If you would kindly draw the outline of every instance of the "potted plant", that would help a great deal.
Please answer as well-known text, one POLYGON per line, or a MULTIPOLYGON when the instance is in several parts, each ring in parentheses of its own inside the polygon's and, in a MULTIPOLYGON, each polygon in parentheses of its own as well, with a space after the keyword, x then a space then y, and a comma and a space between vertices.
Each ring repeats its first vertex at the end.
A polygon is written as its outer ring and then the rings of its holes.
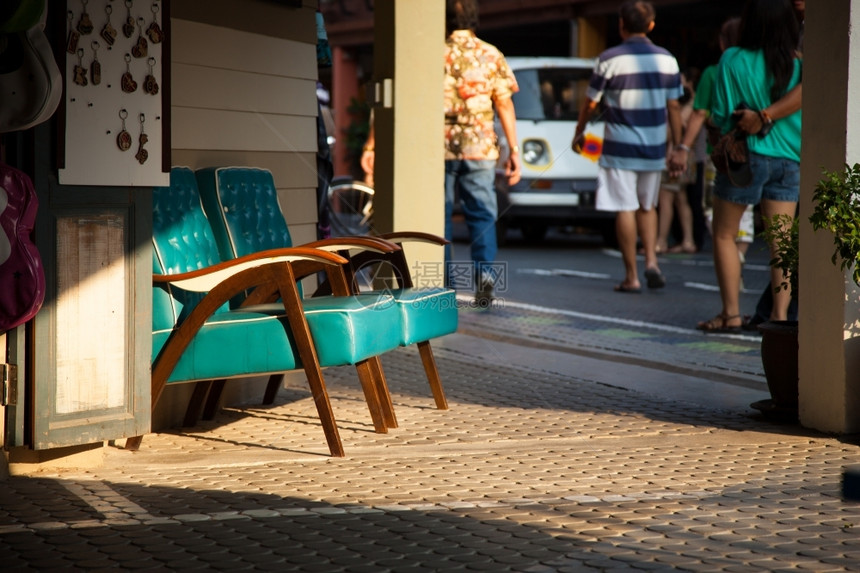
POLYGON ((814 230, 826 229, 832 233, 834 238, 834 252, 831 259, 834 264, 839 264, 841 271, 853 267, 852 277, 856 285, 860 285, 860 268, 857 264, 860 260, 860 164, 855 163, 853 167, 846 165, 843 172, 823 172, 824 178, 818 182, 813 195, 814 209, 810 219, 814 230))
MULTIPOLYGON (((752 406, 771 418, 796 422, 798 411, 798 325, 797 320, 775 321, 769 320, 759 324, 758 328, 762 335, 761 353, 763 367, 771 399, 754 403, 752 406)), ((791 288, 791 296, 796 299, 798 295, 799 226, 796 218, 784 214, 775 216, 767 220, 762 236, 770 244, 774 246, 774 255, 769 265, 782 271, 784 279, 774 290, 791 288)))

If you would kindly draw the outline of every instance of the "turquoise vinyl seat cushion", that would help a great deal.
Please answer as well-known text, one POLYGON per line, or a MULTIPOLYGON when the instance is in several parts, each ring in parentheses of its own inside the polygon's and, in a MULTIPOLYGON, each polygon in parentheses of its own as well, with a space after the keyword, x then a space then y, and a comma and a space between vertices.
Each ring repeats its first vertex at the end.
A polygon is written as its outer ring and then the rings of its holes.
MULTIPOLYGON (((225 260, 261 250, 292 246, 292 239, 281 209, 273 177, 269 170, 249 167, 208 167, 195 171, 202 204, 211 224, 220 256, 225 260)), ((459 323, 455 292, 451 289, 439 288, 405 288, 395 290, 374 292, 376 296, 386 293, 394 296, 399 316, 400 345, 408 345, 455 332, 459 323)))
MULTIPOLYGON (((228 311, 214 315, 198 332, 182 355, 168 379, 168 383, 220 379, 243 376, 283 372, 301 368, 301 363, 285 317, 249 312, 228 311)), ((171 329, 153 331, 153 362, 171 333, 171 329)))
MULTIPOLYGON (((224 378, 282 372, 302 367, 282 303, 232 311, 226 303, 211 316, 192 340, 169 378, 167 383, 224 378)), ((322 366, 353 364, 399 346, 400 332, 397 326, 398 312, 392 296, 361 295, 314 299, 306 304, 306 316, 322 366)), ((171 172, 171 187, 154 189, 153 198, 153 274, 177 274, 211 266, 222 261, 211 227, 202 207, 193 170, 175 166, 171 172)), ((153 362, 161 350, 173 329, 201 298, 201 294, 187 291, 168 285, 155 285, 153 289, 153 362)))
POLYGON ((397 304, 401 322, 401 344, 405 346, 424 341, 456 332, 458 324, 458 315, 455 290, 444 288, 419 288, 413 287, 390 291, 397 304))

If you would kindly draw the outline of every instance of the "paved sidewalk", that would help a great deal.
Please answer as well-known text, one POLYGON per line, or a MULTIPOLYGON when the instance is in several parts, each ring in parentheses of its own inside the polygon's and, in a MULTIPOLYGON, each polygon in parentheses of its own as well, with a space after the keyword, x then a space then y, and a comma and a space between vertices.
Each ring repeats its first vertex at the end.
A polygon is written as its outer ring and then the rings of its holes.
POLYGON ((716 343, 756 349, 755 340, 700 340, 682 333, 657 333, 629 325, 594 327, 587 317, 562 317, 514 305, 485 312, 463 310, 461 331, 434 344, 451 409, 435 410, 417 352, 404 348, 383 358, 400 426, 383 435, 374 434, 355 373, 349 367, 324 371, 348 457, 329 458, 308 390, 298 382, 281 391, 275 406, 226 408, 216 420, 191 429, 148 435, 137 453, 110 447, 103 468, 8 479, 0 484, 0 561, 4 570, 253 570, 343 572, 484 570, 491 571, 610 571, 634 569, 676 571, 860 571, 860 504, 839 498, 842 468, 860 464, 860 448, 851 442, 764 420, 747 404, 766 395, 753 355, 738 349, 719 352, 716 343))

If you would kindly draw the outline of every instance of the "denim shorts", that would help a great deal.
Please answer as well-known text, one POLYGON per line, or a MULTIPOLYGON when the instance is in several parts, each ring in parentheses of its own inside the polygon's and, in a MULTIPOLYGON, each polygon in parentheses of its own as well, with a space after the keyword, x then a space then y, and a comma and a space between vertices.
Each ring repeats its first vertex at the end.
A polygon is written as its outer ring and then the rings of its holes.
POLYGON ((798 202, 799 198, 800 174, 799 163, 789 159, 769 157, 750 152, 750 165, 753 175, 753 181, 746 187, 739 187, 733 186, 727 175, 717 172, 714 185, 714 195, 723 200, 738 204, 756 205, 763 199, 778 201, 798 202))

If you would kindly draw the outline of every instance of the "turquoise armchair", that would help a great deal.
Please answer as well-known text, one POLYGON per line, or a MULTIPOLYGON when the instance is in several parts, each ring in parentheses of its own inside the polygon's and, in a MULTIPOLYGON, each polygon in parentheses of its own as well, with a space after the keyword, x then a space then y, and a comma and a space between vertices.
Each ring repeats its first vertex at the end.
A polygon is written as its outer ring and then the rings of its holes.
MULTIPOLYGON (((284 218, 271 172, 264 169, 245 167, 210 167, 195 171, 204 209, 210 219, 221 258, 228 260, 262 249, 291 247, 293 242, 284 218)), ((415 288, 402 249, 348 251, 349 242, 367 239, 352 237, 313 242, 302 246, 322 247, 333 241, 343 244, 340 254, 350 258, 349 269, 353 270, 381 262, 386 262, 395 268, 398 281, 396 288, 368 293, 377 296, 393 296, 399 316, 399 343, 404 346, 413 344, 417 345, 437 408, 448 409, 447 402, 430 343, 431 339, 455 332, 458 324, 458 314, 454 290, 444 288, 415 288)), ((399 245, 413 240, 442 245, 446 243, 445 239, 424 233, 400 232, 377 238, 399 245)), ((384 410, 391 409, 389 427, 397 426, 387 391, 380 394, 384 410)))
MULTIPOLYGON (((214 236, 201 204, 194 173, 189 168, 173 168, 170 187, 155 189, 153 199, 153 327, 152 405, 154 409, 168 384, 216 380, 272 374, 301 369, 305 371, 332 456, 344 455, 322 374, 322 367, 355 364, 376 431, 388 431, 378 393, 386 384, 377 356, 400 345, 399 331, 392 327, 399 319, 392 297, 353 295, 343 270, 345 259, 334 253, 308 248, 287 248, 247 254, 222 262, 214 236), (304 303, 297 283, 303 277, 323 272, 338 285, 335 296, 304 303), (230 301, 242 297, 245 305, 231 308, 230 301), (272 301, 279 301, 275 310, 272 301)), ((135 449, 141 444, 141 436, 129 439, 126 448, 135 449)))

